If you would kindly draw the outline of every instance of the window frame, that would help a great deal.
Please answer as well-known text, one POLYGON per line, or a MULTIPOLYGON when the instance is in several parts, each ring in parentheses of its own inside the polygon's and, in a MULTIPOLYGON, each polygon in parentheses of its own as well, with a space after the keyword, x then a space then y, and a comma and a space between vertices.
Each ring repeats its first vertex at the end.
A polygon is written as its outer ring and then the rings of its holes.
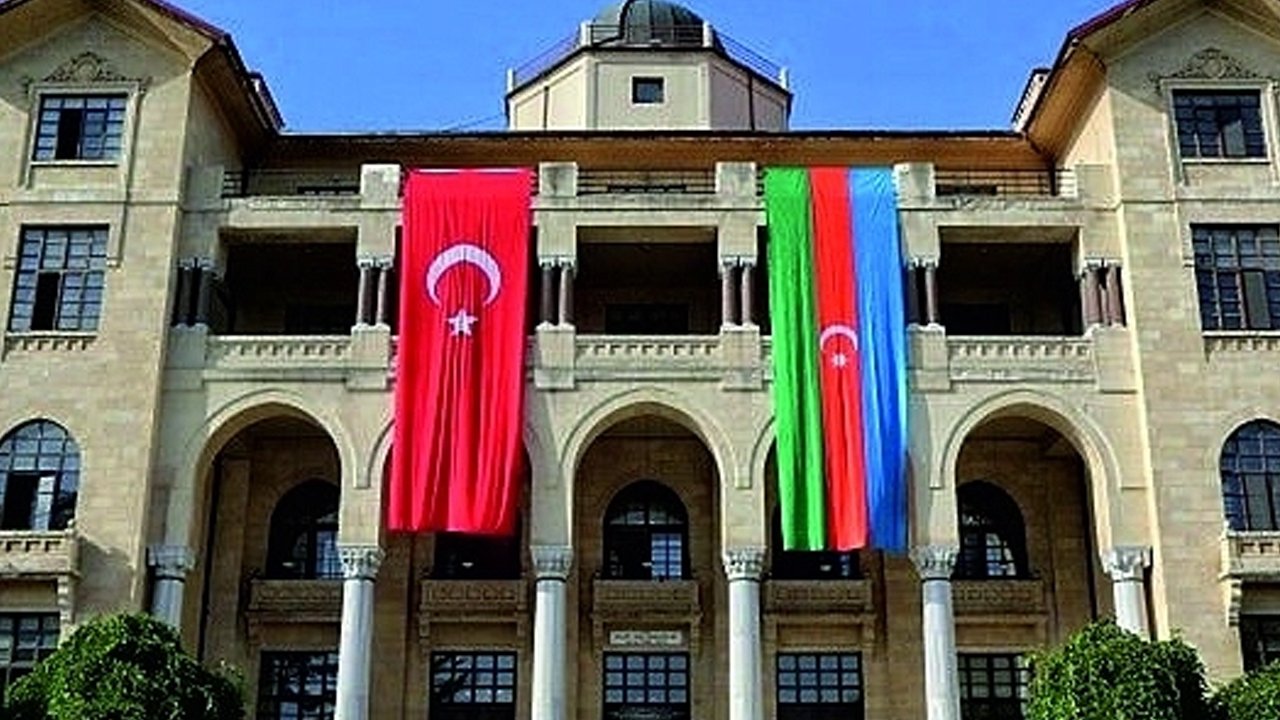
POLYGON ((1237 629, 1240 641, 1242 665, 1246 673, 1280 660, 1280 614, 1257 614, 1245 613, 1240 616, 1237 629), (1255 653, 1251 652, 1252 648, 1259 651, 1255 653))
POLYGON ((632 75, 630 87, 631 106, 636 107, 666 106, 666 77, 658 75, 632 75), (641 92, 641 87, 657 88, 657 100, 646 100, 641 92))
POLYGON ((275 580, 314 580, 326 581, 341 580, 344 574, 336 552, 337 539, 340 528, 341 488, 324 479, 312 478, 293 485, 278 498, 268 519, 267 578, 275 580), (306 515, 285 516, 280 514, 288 510, 311 506, 320 500, 319 492, 332 492, 336 502, 331 513, 324 513, 318 508, 306 515), (306 542, 305 568, 290 570, 287 563, 295 559, 293 552, 301 538, 306 542), (326 564, 326 556, 321 552, 323 532, 332 532, 334 553, 326 564), (334 518, 332 523, 323 519, 331 514, 334 518))
POLYGON ((52 473, 53 481, 48 505, 45 509, 43 527, 39 527, 40 511, 38 500, 41 494, 38 485, 32 496, 33 505, 29 512, 25 528, 7 528, 7 532, 63 532, 74 522, 79 498, 79 490, 83 473, 83 452, 73 434, 64 425, 46 418, 32 418, 15 425, 0 436, 0 451, 8 445, 12 448, 6 455, 0 455, 4 462, 0 466, 0 518, 8 516, 5 506, 8 482, 12 475, 41 478, 50 477, 44 473, 52 473), (31 456, 37 467, 14 469, 13 457, 20 455, 31 456), (40 447, 33 453, 15 453, 18 442, 33 443, 40 447), (58 455, 45 454, 44 445, 51 442, 59 442, 63 446, 58 455), (58 468, 41 467, 43 459, 58 457, 58 468), (61 438, 45 437, 46 428, 55 429, 61 433, 61 438), (62 516, 59 512, 65 502, 69 505, 63 521, 57 522, 62 516), (37 433, 34 437, 18 437, 29 429, 37 433))
POLYGON ((6 610, 0 614, 0 628, 6 627, 12 631, 12 644, 9 649, 10 659, 7 663, 0 657, 0 697, 4 694, 8 686, 24 675, 29 674, 36 664, 56 651, 61 641, 62 619, 58 611, 28 609, 6 610), (31 661, 12 662, 12 654, 19 649, 19 639, 23 636, 20 627, 21 621, 35 619, 38 624, 37 632, 39 636, 36 646, 28 649, 33 651, 34 657, 31 661), (54 641, 52 645, 45 645, 49 632, 53 633, 54 641), (52 623, 52 630, 47 626, 52 623))
MULTIPOLYGON (((328 702, 336 714, 336 699, 338 668, 338 648, 301 649, 289 648, 262 648, 258 654, 258 681, 254 701, 255 717, 266 720, 279 717, 278 703, 301 700, 322 703, 328 702), (329 682, 330 676, 326 675, 319 695, 309 695, 304 692, 293 694, 278 694, 266 695, 268 666, 267 659, 271 657, 285 657, 297 660, 303 660, 303 664, 292 666, 307 668, 311 666, 304 661, 326 655, 324 669, 327 673, 332 668, 332 686, 329 682), (270 703, 275 703, 276 710, 273 712, 265 708, 270 703)), ((302 682, 298 685, 305 690, 307 683, 302 682)))
POLYGON ((1271 165, 1276 162, 1277 154, 1275 146, 1277 142, 1275 96, 1275 88, 1273 81, 1262 79, 1162 78, 1159 82, 1165 105, 1170 146, 1170 155, 1177 169, 1185 165, 1271 165), (1175 95, 1185 92, 1190 93, 1214 92, 1223 94, 1244 93, 1258 93, 1261 118, 1261 126, 1265 151, 1263 155, 1250 157, 1183 157, 1176 116, 1175 95))
POLYGON ((113 235, 111 226, 105 223, 24 223, 19 227, 13 257, 13 283, 9 293, 8 315, 4 333, 15 336, 50 334, 69 336, 93 337, 100 333, 105 316, 108 270, 113 267, 113 235), (55 275, 58 279, 50 328, 32 328, 40 305, 38 301, 41 278, 55 275), (70 289, 82 293, 75 306, 81 309, 76 316, 78 327, 74 329, 60 329, 65 301, 63 293, 70 289), (89 233, 87 264, 84 268, 70 268, 72 234, 89 233), (64 258, 60 267, 49 269, 43 267, 50 243, 50 235, 55 233, 65 234, 64 258), (16 327, 17 316, 14 312, 19 305, 18 294, 23 290, 27 278, 31 279, 31 313, 24 318, 27 327, 16 327), (33 234, 40 234, 36 252, 36 268, 23 269, 28 237, 33 234), (79 287, 66 288, 68 277, 78 277, 79 287), (98 291, 96 303, 85 298, 84 293, 98 291), (83 308, 97 304, 96 314, 86 313, 83 308), (85 319, 92 320, 92 327, 85 329, 85 319))
POLYGON ((434 718, 464 717, 479 720, 493 720, 516 717, 520 700, 520 652, 514 648, 433 648, 428 657, 426 689, 429 715, 434 718), (446 700, 441 697, 437 683, 438 677, 446 672, 457 678, 459 670, 466 671, 466 682, 453 690, 454 698, 458 691, 465 690, 472 692, 471 699, 460 701, 454 699, 446 700), (438 659, 450 658, 454 664, 461 658, 468 658, 471 666, 467 668, 450 667, 442 671, 437 668, 438 659), (483 701, 475 699, 475 692, 480 690, 491 691, 493 699, 483 701), (492 658, 492 667, 477 667, 479 658, 492 658), (497 700, 499 691, 509 691, 510 699, 506 701, 497 700), (488 681, 481 682, 476 676, 487 674, 491 676, 488 681), (502 660, 510 658, 510 667, 502 667, 502 660), (501 677, 505 673, 510 675, 509 681, 503 681, 501 677))
POLYGON ((1025 580, 1032 578, 1027 537, 1027 523, 1021 507, 1010 492, 996 483, 983 479, 974 479, 961 483, 956 490, 956 507, 960 546, 952 579, 984 582, 1025 580), (992 561, 989 540, 993 534, 1001 541, 1008 556, 1007 562, 1012 568, 1012 574, 992 574, 992 561), (966 501, 971 502, 982 499, 992 501, 981 506, 983 523, 977 527, 967 526, 965 520, 966 501), (977 532, 982 532, 982 563, 970 562, 967 539, 977 532), (978 497, 963 498, 961 493, 978 497))
POLYGON ((866 689, 865 659, 861 648, 829 648, 806 650, 788 648, 778 650, 774 655, 774 699, 774 716, 780 720, 832 720, 836 718, 846 718, 850 720, 860 720, 866 716, 866 689), (795 702, 783 702, 783 693, 791 688, 802 692, 806 687, 814 687, 819 694, 816 702, 802 702, 798 694, 795 702), (809 669, 800 667, 800 658, 814 658, 815 662, 813 684, 804 683, 800 675, 809 669), (850 672, 844 662, 847 657, 852 657, 857 680, 852 684, 846 683, 845 675, 850 672), (834 689, 839 696, 836 702, 824 702, 821 698, 822 690, 834 689), (844 693, 851 690, 856 691, 857 699, 852 702, 844 702, 844 693), (796 667, 784 669, 782 659, 788 657, 796 660, 796 667), (827 658, 836 658, 836 668, 823 668, 823 661, 827 658), (795 683, 783 683, 783 672, 796 675, 795 683), (836 675, 833 683, 823 683, 829 673, 836 675))
POLYGON ((624 652, 612 651, 603 653, 599 659, 600 681, 600 709, 602 720, 610 720, 611 714, 627 707, 669 708, 679 720, 689 720, 693 717, 694 673, 692 652, 687 651, 638 651, 624 652), (634 702, 629 700, 626 693, 634 688, 644 694, 645 700, 634 702), (622 702, 610 702, 609 694, 612 689, 623 692, 622 702), (669 698, 673 689, 684 694, 684 702, 671 702, 669 698), (663 692, 669 700, 660 702, 649 700, 652 692, 663 692), (637 657, 643 659, 643 668, 629 667, 628 659, 637 657), (677 657, 682 660, 683 668, 670 668, 670 660, 677 657), (663 679, 660 685, 650 685, 655 673, 661 673, 663 679), (629 675, 638 674, 642 676, 640 685, 633 684, 629 675), (674 673, 681 673, 683 683, 674 683, 670 680, 674 673), (664 659, 662 668, 652 667, 652 660, 664 659), (611 668, 610 661, 616 658, 621 660, 621 667, 611 668), (621 676, 621 684, 611 681, 611 673, 621 676), (683 707, 683 715, 679 709, 683 707))
MULTIPOLYGON (((965 697, 972 686, 966 686, 966 680, 972 676, 973 671, 966 668, 963 659, 974 657, 985 657, 989 662, 994 659, 1006 660, 1012 658, 1013 662, 1010 672, 1014 673, 1013 681, 1014 699, 1021 702, 1020 717, 1025 718, 1030 696, 1031 667, 1025 649, 982 648, 978 649, 959 649, 956 654, 957 692, 960 698, 960 720, 987 720, 991 715, 974 716, 966 713, 966 702, 988 702, 996 698, 993 693, 984 698, 965 697)), ((990 677, 998 670, 989 666, 985 673, 990 677)), ((987 686, 988 691, 994 689, 997 684, 993 679, 987 686)))
POLYGON ((90 168, 127 168, 131 163, 140 99, 145 89, 146 81, 115 78, 102 81, 78 82, 68 82, 44 81, 31 83, 27 90, 27 102, 29 117, 24 153, 27 181, 31 182, 30 173, 37 168, 83 167, 90 168), (116 157, 109 159, 36 159, 42 108, 46 97, 59 96, 75 97, 94 96, 116 96, 123 95, 125 100, 124 117, 120 137, 120 148, 116 157))
MULTIPOLYGON (((1280 444, 1280 425, 1266 417, 1258 417, 1237 425, 1224 438, 1218 452, 1217 463, 1220 495, 1223 509, 1223 520, 1231 533, 1275 532, 1280 529, 1280 472, 1271 472, 1266 469, 1268 456, 1265 451, 1269 445, 1280 444), (1257 513, 1251 513, 1246 474, 1258 475, 1266 492, 1266 511, 1269 527, 1254 527, 1252 521, 1257 513), (1240 469, 1241 457, 1255 457, 1261 464, 1262 470, 1256 473, 1245 473, 1240 469), (1241 441, 1251 442, 1255 440, 1261 444, 1260 453, 1255 455, 1243 453, 1238 446, 1241 441), (1276 435, 1270 443, 1261 434, 1255 438, 1243 438, 1240 434, 1255 428, 1260 431, 1270 431, 1276 435), (1234 445, 1234 466, 1228 467, 1227 449, 1234 445), (1228 477, 1229 473, 1237 487, 1228 493, 1228 477)), ((1280 458, 1280 451, 1275 455, 1280 458)))
POLYGON ((615 493, 605 508, 601 520, 603 558, 600 573, 603 580, 619 580, 665 582, 685 581, 691 579, 690 550, 691 531, 688 507, 674 488, 655 480, 643 479, 626 484, 615 493), (629 572, 629 563, 621 553, 615 555, 615 549, 629 545, 625 539, 643 537, 647 543, 648 561, 649 577, 629 572), (654 553, 665 548, 668 567, 672 562, 669 536, 678 536, 679 544, 678 573, 655 574, 654 553), (627 505, 643 500, 644 521, 639 523, 626 522, 627 505), (650 520, 655 509, 663 509, 678 516, 678 523, 657 523, 650 520), (667 537, 666 541, 660 545, 657 536, 667 537), (670 502, 669 507, 660 507, 666 501, 670 502), (614 523, 615 517, 623 521, 614 523))
POLYGON ((1266 272, 1273 272, 1280 280, 1280 268, 1269 271, 1264 267, 1266 255, 1262 243, 1267 239, 1280 248, 1280 224, 1263 222, 1193 222, 1188 225, 1188 240, 1197 308, 1201 332, 1205 334, 1271 333, 1280 332, 1280 287, 1276 288, 1274 302, 1266 287, 1266 272), (1223 276, 1233 278, 1239 312, 1240 328, 1226 327, 1221 294, 1221 280, 1223 276), (1269 318, 1268 327, 1253 326, 1251 309, 1257 306, 1249 301, 1250 293, 1249 278, 1261 275, 1262 302, 1269 318), (1232 253, 1236 262, 1233 267, 1218 267, 1214 250, 1215 234, 1229 231, 1232 253), (1243 232, 1252 233, 1257 247, 1258 267, 1245 267, 1242 261, 1241 236, 1243 232), (1209 247, 1209 264, 1202 269, 1197 246, 1202 233, 1206 234, 1209 247), (1202 273, 1208 275, 1215 296, 1206 300, 1203 293, 1202 273), (1211 325, 1205 311, 1207 303, 1211 304, 1212 315, 1217 319, 1216 325, 1211 325))

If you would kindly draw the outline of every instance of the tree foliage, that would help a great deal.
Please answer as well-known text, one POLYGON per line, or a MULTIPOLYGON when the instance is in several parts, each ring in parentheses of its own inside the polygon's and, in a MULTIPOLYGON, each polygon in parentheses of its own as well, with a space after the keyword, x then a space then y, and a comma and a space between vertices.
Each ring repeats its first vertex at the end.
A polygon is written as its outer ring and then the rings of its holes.
POLYGON ((1108 620, 1090 625, 1075 635, 1063 646, 1033 656, 1028 720, 1220 720, 1224 717, 1217 701, 1209 695, 1204 667, 1196 651, 1180 639, 1149 641, 1121 629, 1108 620))
POLYGON ((1249 673, 1221 688, 1217 696, 1221 703, 1225 707, 1229 720, 1274 720, 1280 717, 1280 663, 1274 663, 1249 673))
POLYGON ((82 626, 30 674, 8 688, 3 716, 15 720, 242 720, 244 713, 239 677, 225 670, 213 672, 185 653, 173 628, 143 613, 100 617, 82 626))

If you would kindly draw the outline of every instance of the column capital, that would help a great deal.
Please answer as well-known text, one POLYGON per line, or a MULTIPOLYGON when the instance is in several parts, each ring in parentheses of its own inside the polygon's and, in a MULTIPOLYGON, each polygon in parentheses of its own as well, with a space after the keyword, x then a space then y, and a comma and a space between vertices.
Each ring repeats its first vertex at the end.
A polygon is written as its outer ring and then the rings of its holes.
POLYGON ((759 581, 762 576, 766 550, 760 547, 740 547, 725 550, 723 554, 723 560, 726 576, 730 582, 742 580, 748 580, 759 581))
POLYGON ((1144 580, 1145 569, 1150 566, 1152 561, 1150 546, 1116 546, 1102 553, 1102 563, 1107 574, 1111 576, 1114 581, 1131 581, 1135 582, 1144 580))
POLYGON ((367 580, 372 581, 376 576, 385 554, 381 548, 375 545, 346 545, 340 544, 337 549, 342 566, 344 578, 348 580, 367 580))
POLYGON ((361 269, 371 269, 377 266, 377 258, 370 255, 366 255, 357 257, 357 267, 361 269))
POLYGON ((928 581, 935 580, 950 580, 958 554, 958 547, 951 545, 926 545, 913 548, 910 555, 922 580, 928 581))
POLYGON ((394 258, 391 256, 374 256, 372 260, 374 267, 378 268, 385 271, 394 267, 394 258))
POLYGON ((148 564, 155 569, 156 578, 184 581, 187 573, 194 569, 196 562, 196 554, 190 547, 176 545, 151 545, 147 551, 148 564))
POLYGON ((530 549, 534 569, 537 580, 553 580, 566 581, 571 571, 574 553, 572 547, 564 546, 534 545, 530 549))

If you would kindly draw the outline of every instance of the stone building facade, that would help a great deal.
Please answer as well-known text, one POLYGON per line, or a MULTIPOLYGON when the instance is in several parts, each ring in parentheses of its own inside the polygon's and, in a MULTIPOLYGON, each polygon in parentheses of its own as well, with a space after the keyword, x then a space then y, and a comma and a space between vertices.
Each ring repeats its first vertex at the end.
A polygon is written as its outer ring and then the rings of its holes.
POLYGON ((787 73, 679 5, 635 0, 607 9, 551 53, 509 74, 507 132, 331 136, 286 132, 263 79, 248 70, 229 35, 159 0, 9 0, 0 4, 0 524, 0 684, 19 676, 81 621, 107 611, 149 609, 178 627, 193 653, 244 668, 255 718, 575 719, 1019 718, 1025 678, 1021 657, 1102 616, 1153 637, 1181 631, 1220 681, 1280 654, 1280 385, 1269 373, 1280 354, 1280 12, 1263 0, 1131 0, 1069 31, 1053 67, 1033 72, 1008 132, 790 131, 787 73), (892 165, 897 181, 909 301, 912 554, 783 553, 776 538, 767 257, 759 172, 770 165, 892 165), (535 166, 525 447, 529 468, 518 539, 388 535, 380 523, 396 351, 397 238, 404 167, 535 166))

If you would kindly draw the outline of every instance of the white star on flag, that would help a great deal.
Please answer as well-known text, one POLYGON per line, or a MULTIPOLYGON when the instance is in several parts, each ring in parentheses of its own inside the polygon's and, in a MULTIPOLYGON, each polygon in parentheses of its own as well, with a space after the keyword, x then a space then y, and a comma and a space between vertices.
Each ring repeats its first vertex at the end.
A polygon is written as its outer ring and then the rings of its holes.
POLYGON ((843 369, 848 365, 849 361, 848 357, 843 353, 837 353, 832 358, 832 364, 834 368, 843 369))
POLYGON ((479 319, 472 315, 464 308, 459 310, 455 315, 446 320, 446 323, 452 327, 452 336, 458 336, 463 335, 472 336, 472 327, 479 319))

